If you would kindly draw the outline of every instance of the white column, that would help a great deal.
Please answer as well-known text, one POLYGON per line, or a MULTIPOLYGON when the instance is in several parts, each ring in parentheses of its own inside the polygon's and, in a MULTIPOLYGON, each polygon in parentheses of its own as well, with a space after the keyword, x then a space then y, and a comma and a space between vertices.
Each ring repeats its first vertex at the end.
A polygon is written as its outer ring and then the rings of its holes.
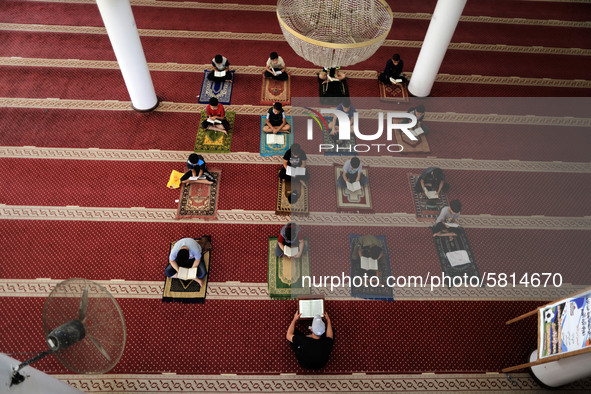
POLYGON ((96 0, 97 4, 114 51, 134 109, 141 111, 149 111, 155 109, 158 103, 138 32, 129 0, 96 0))
POLYGON ((415 96, 420 97, 425 97, 429 95, 437 74, 467 0, 438 0, 414 69, 408 87, 409 92, 415 96))

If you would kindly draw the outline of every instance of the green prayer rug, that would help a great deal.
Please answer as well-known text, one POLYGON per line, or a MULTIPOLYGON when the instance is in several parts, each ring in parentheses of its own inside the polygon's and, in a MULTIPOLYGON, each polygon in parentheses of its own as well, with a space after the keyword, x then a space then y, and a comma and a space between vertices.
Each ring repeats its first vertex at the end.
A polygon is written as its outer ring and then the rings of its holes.
POLYGON ((306 281, 306 287, 303 286, 302 277, 306 276, 310 277, 310 264, 308 242, 307 238, 304 239, 304 251, 299 259, 289 258, 285 256, 279 257, 275 256, 275 251, 277 243, 277 237, 269 237, 268 242, 268 286, 269 296, 274 299, 294 299, 301 295, 307 295, 311 294, 311 290, 309 286, 309 281, 306 281))
POLYGON ((205 129, 201 126, 201 121, 205 120, 207 117, 206 111, 202 111, 194 150, 195 152, 216 153, 231 153, 231 144, 234 127, 236 112, 226 111, 226 118, 230 125, 227 135, 220 131, 209 130, 205 129))

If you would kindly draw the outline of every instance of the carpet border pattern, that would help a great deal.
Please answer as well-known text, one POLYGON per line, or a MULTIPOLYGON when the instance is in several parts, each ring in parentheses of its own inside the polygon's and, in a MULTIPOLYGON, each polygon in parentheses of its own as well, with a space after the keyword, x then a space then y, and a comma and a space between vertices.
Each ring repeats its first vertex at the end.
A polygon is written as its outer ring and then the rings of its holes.
MULTIPOLYGON (((452 391, 458 393, 470 393, 476 390, 486 390, 487 392, 528 391, 542 391, 540 386, 526 373, 511 374, 511 381, 504 374, 494 373, 485 374, 446 374, 368 375, 362 374, 340 375, 205 375, 198 376, 190 375, 155 374, 135 375, 102 375, 98 377, 78 375, 52 375, 78 389, 88 392, 130 392, 134 393, 157 392, 247 392, 262 391, 271 393, 276 392, 356 392, 367 391, 378 392, 411 391, 419 392, 452 391)), ((567 386, 571 390, 591 390, 591 380, 587 379, 567 386)))

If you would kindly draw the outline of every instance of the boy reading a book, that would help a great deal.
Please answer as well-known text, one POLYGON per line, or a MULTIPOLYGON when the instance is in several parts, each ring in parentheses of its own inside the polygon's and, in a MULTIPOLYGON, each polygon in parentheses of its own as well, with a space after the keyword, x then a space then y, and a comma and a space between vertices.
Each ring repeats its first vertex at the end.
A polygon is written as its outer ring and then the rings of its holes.
POLYGON ((272 52, 268 60, 267 59, 264 75, 267 78, 272 78, 278 80, 287 80, 289 76, 288 76, 285 63, 281 56, 278 55, 277 52, 272 52))
POLYGON ((408 130, 415 131, 417 131, 417 129, 422 129, 422 133, 420 134, 425 134, 426 136, 429 132, 429 128, 425 125, 423 121, 425 114, 425 109, 423 105, 418 105, 418 106, 410 108, 407 113, 413 114, 416 116, 417 120, 417 124, 413 127, 408 130))
POLYGON ((276 102, 268 111, 266 117, 266 124, 263 128, 264 133, 271 133, 276 134, 280 132, 289 132, 290 126, 287 122, 285 112, 282 107, 282 102, 276 102))
POLYGON ((227 58, 219 54, 212 59, 212 71, 208 75, 208 80, 218 82, 231 81, 232 75, 229 68, 230 64, 227 58))
POLYGON ((340 70, 340 66, 335 68, 324 68, 318 75, 319 83, 326 84, 330 82, 340 82, 346 78, 346 73, 340 70))
POLYGON ((277 242, 275 253, 276 257, 282 257, 284 254, 291 258, 300 258, 304 250, 304 237, 303 239, 301 228, 295 223, 290 222, 283 226, 280 232, 277 242), (289 247, 293 255, 289 256, 286 252, 286 247, 289 247), (297 251, 293 249, 297 247, 297 251))
POLYGON ((450 205, 443 208, 440 213, 439 217, 437 218, 435 226, 434 225, 432 229, 433 233, 433 237, 440 236, 449 236, 451 241, 457 234, 457 229, 460 225, 456 222, 459 219, 462 206, 461 202, 458 200, 453 200, 450 205))
POLYGON ((180 179, 181 183, 191 183, 193 182, 198 183, 211 184, 215 183, 215 179, 208 171, 208 169, 203 157, 203 156, 194 153, 189 156, 186 164, 188 170, 180 179))
POLYGON ((354 157, 345 163, 342 169, 342 176, 338 178, 338 185, 341 189, 352 188, 348 185, 352 185, 358 183, 359 187, 368 184, 369 180, 362 172, 362 165, 358 157, 354 157))
POLYGON ((433 198, 439 198, 439 194, 442 192, 446 192, 449 188, 449 184, 445 182, 445 176, 443 170, 437 167, 429 167, 423 171, 419 177, 415 186, 415 193, 423 193, 429 198, 431 194, 430 192, 435 192, 436 196, 433 198))
POLYGON ((213 130, 220 131, 226 134, 230 127, 229 123, 225 117, 225 111, 223 105, 219 103, 217 98, 213 97, 210 98, 208 106, 206 108, 206 113, 208 118, 203 121, 200 125, 205 129, 209 129, 213 130))
MULTIPOLYGON (((350 125, 352 128, 354 121, 354 115, 357 111, 348 98, 346 98, 337 106, 336 110, 342 111, 342 112, 346 113, 350 121, 350 125)), ((339 125, 337 125, 337 118, 335 115, 329 125, 330 132, 329 134, 334 140, 338 138, 339 125)))
POLYGON ((287 331, 286 337, 296 356, 299 364, 304 368, 311 369, 319 369, 323 367, 327 364, 334 342, 334 334, 330 319, 326 311, 323 316, 320 315, 315 316, 310 327, 311 334, 306 335, 294 327, 301 315, 297 310, 287 331), (326 318, 326 325, 322 319, 322 317, 326 318))
POLYGON ((283 168, 280 169, 279 176, 280 178, 287 181, 295 181, 299 180, 302 185, 305 185, 309 178, 309 173, 306 167, 307 158, 306 154, 298 143, 294 143, 289 150, 287 150, 283 157, 283 168), (302 175, 291 175, 287 173, 288 167, 297 168, 301 168, 305 169, 305 173, 302 175))
POLYGON ((201 254, 208 252, 212 249, 211 242, 211 237, 206 235, 196 240, 192 238, 184 238, 177 241, 171 250, 169 257, 169 263, 165 270, 165 276, 177 279, 180 268, 197 268, 196 278, 194 280, 201 286, 203 286, 203 279, 207 273, 206 267, 201 254))
POLYGON ((369 258, 375 260, 380 260, 383 256, 383 251, 382 244, 378 238, 372 235, 364 235, 358 239, 357 245, 355 247, 353 252, 353 256, 359 259, 363 257, 369 258))
POLYGON ((403 83, 407 82, 406 77, 402 74, 404 63, 399 54, 394 54, 391 59, 387 61, 385 69, 383 73, 378 76, 379 81, 386 85, 390 85, 394 83, 403 83), (402 80, 399 82, 395 81, 397 80, 402 80))

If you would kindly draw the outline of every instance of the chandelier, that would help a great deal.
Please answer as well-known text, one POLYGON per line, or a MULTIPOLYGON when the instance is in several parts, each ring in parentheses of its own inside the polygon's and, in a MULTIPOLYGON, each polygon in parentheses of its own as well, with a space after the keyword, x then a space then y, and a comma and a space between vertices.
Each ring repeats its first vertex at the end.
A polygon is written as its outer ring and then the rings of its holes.
POLYGON ((278 0, 277 15, 283 34, 290 45, 298 55, 318 66, 328 68, 353 65, 369 58, 382 45, 390 30, 393 20, 392 12, 385 0, 278 0))

